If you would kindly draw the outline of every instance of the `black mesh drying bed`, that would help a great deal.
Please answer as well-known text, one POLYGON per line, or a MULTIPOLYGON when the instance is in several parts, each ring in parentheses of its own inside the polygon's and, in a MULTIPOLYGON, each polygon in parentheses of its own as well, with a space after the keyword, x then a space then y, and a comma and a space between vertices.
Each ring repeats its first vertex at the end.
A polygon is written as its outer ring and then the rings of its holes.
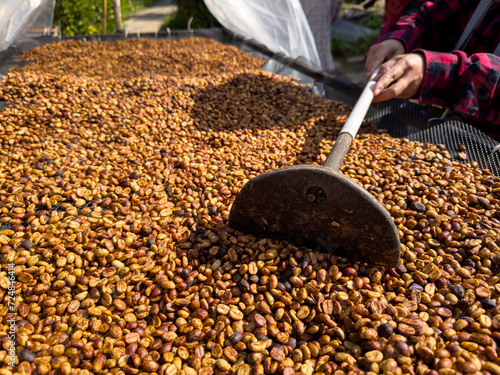
MULTIPOLYGON (((488 169, 496 175, 500 176, 500 151, 493 151, 499 143, 465 122, 456 120, 448 121, 435 121, 436 111, 432 108, 425 107, 406 100, 392 100, 386 102, 373 104, 367 114, 366 119, 374 122, 379 129, 384 129, 392 136, 398 138, 407 138, 414 141, 425 142, 444 145, 454 160, 462 162, 477 162, 479 167, 488 169), (466 152, 466 159, 458 155, 464 148, 466 152)), ((274 53, 264 46, 251 39, 247 39, 221 28, 212 29, 182 30, 177 31, 139 34, 116 34, 54 38, 50 37, 42 37, 18 42, 7 50, 0 53, 0 77, 12 66, 24 63, 15 59, 16 56, 40 44, 50 43, 65 39, 92 41, 109 41, 139 38, 156 38, 177 40, 195 36, 213 39, 226 44, 233 45, 245 52, 268 61, 265 66, 273 62, 273 68, 279 67, 278 74, 288 75, 292 74, 294 78, 306 83, 321 87, 319 92, 328 98, 339 101, 351 106, 355 104, 363 89, 361 85, 356 84, 334 72, 325 72, 314 69, 302 61, 289 58, 282 54, 274 53)), ((0 102, 0 109, 5 103, 0 102)))

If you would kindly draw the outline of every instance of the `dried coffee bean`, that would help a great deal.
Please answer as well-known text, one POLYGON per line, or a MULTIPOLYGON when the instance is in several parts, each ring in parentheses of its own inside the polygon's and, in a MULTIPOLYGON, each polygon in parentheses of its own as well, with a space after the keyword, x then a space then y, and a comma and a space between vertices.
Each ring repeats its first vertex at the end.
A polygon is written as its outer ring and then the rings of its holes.
POLYGON ((416 201, 411 203, 410 208, 418 212, 425 212, 426 210, 426 209, 425 205, 420 202, 416 201))
POLYGON ((420 284, 416 283, 412 283, 410 286, 410 290, 414 290, 423 291, 424 289, 420 284))
POLYGON ((473 267, 471 268, 476 268, 476 263, 470 259, 465 259, 463 263, 464 266, 473 267))
POLYGON ((242 341, 243 337, 242 333, 240 332, 234 332, 229 338, 229 340, 232 345, 236 345, 238 342, 242 341))
POLYGON ((393 333, 393 328, 387 323, 383 323, 377 328, 377 332, 379 336, 384 337, 390 337, 393 333))
POLYGON ((22 243, 22 247, 27 250, 29 250, 33 248, 35 246, 31 240, 24 240, 22 243))
POLYGON ((19 361, 22 362, 27 361, 25 362, 31 363, 34 361, 37 356, 33 352, 29 351, 31 350, 23 349, 19 355, 19 361))
POLYGON ((496 303, 493 299, 489 298, 484 298, 480 300, 482 306, 486 309, 491 309, 496 307, 496 303))
POLYGON ((460 285, 453 285, 450 289, 451 292, 460 299, 462 299, 464 295, 465 291, 465 289, 460 285))

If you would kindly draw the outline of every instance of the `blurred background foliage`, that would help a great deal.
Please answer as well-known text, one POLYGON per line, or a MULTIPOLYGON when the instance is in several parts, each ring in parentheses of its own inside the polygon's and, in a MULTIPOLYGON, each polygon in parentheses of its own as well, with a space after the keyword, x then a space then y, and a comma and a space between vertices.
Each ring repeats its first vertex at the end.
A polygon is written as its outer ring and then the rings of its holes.
MULTIPOLYGON (((64 36, 101 34, 102 30, 103 0, 56 0, 54 16, 54 26, 57 27, 61 26, 61 31, 64 36)), ((157 0, 120 0, 123 21, 127 20, 127 15, 145 8, 157 2, 157 0)), ((113 0, 107 0, 107 16, 106 29, 107 33, 112 33, 116 32, 113 10, 113 0)))
POLYGON ((369 1, 368 3, 374 3, 365 9, 360 4, 366 0, 344 0, 342 11, 344 20, 350 9, 355 11, 350 13, 354 15, 347 19, 357 25, 360 25, 371 29, 375 32, 370 35, 361 35, 355 42, 351 42, 344 39, 336 38, 332 38, 332 54, 336 57, 341 57, 366 54, 371 46, 379 36, 382 24, 384 9, 378 2, 369 1))
POLYGON ((177 12, 168 17, 161 29, 166 31, 167 27, 173 30, 176 29, 187 29, 189 18, 194 17, 190 27, 194 29, 201 28, 221 27, 219 23, 212 15, 206 6, 203 0, 175 0, 178 10, 177 12))

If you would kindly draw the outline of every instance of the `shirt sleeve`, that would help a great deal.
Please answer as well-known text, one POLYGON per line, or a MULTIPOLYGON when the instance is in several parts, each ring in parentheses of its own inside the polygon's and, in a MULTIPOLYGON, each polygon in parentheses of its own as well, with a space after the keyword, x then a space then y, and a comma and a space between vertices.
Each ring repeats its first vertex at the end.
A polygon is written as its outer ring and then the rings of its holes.
POLYGON ((385 25, 397 22, 404 14, 405 9, 409 6, 410 0, 385 0, 385 8, 384 15, 382 23, 385 25))
POLYGON ((500 60, 496 55, 485 53, 466 53, 462 51, 453 51, 461 32, 465 27, 477 3, 473 1, 447 0, 437 0, 433 3, 427 1, 418 13, 402 17, 398 23, 386 25, 381 31, 381 35, 375 44, 387 39, 397 39, 403 43, 406 53, 419 52, 424 56, 425 64, 423 81, 417 98, 421 104, 432 104, 449 107, 456 113, 466 114, 478 122, 500 124, 500 60))
POLYGON ((465 26, 471 13, 475 9, 476 3, 472 1, 463 3, 459 0, 437 0, 433 2, 428 1, 423 4, 419 12, 401 17, 398 22, 389 24, 382 28, 380 36, 375 43, 388 39, 396 39, 402 42, 407 53, 419 48, 443 51, 452 51, 460 36, 460 32, 465 26))
POLYGON ((500 124, 500 58, 492 54, 484 53, 479 53, 468 56, 465 52, 457 51, 450 53, 441 53, 424 50, 415 50, 425 56, 425 67, 423 80, 418 97, 419 102, 423 104, 432 104, 449 107, 456 112, 467 114, 474 119, 481 122, 488 122, 494 124, 500 124))

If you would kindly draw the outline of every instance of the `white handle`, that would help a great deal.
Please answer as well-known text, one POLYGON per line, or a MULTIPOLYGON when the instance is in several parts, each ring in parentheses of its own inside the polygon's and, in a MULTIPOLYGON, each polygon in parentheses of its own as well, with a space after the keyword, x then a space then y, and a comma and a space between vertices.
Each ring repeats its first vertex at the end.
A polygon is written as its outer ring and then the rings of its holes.
POLYGON ((361 94, 351 113, 339 134, 345 133, 349 133, 354 139, 368 110, 370 106, 374 96, 373 92, 373 88, 376 82, 372 79, 378 74, 378 68, 372 75, 369 80, 361 94))

